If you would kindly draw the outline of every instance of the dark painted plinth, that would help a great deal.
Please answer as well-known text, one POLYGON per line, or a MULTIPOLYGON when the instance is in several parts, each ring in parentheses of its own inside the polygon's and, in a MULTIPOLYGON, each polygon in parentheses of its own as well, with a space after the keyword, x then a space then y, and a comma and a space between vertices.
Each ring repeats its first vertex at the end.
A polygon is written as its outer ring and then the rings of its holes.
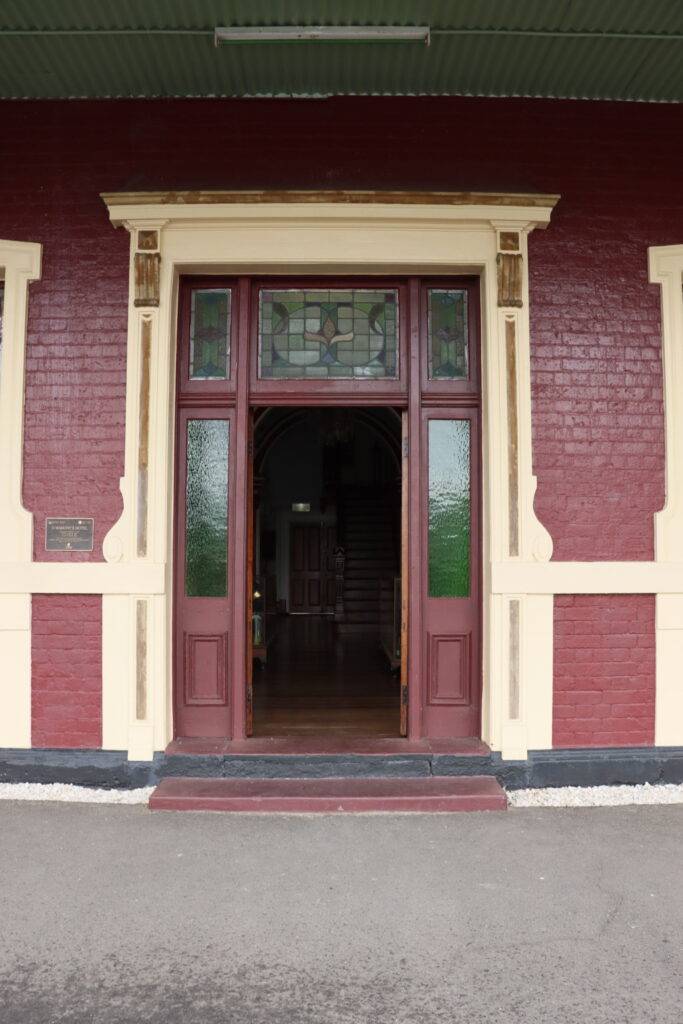
POLYGON ((580 786, 683 782, 683 747, 593 748, 532 751, 525 762, 502 761, 499 754, 488 752, 469 754, 428 751, 401 753, 191 754, 156 753, 153 762, 128 762, 125 751, 41 749, 0 749, 0 782, 61 782, 101 788, 133 788, 156 785, 164 778, 192 777, 199 779, 324 779, 334 778, 423 779, 431 777, 454 777, 493 776, 506 788, 580 786))

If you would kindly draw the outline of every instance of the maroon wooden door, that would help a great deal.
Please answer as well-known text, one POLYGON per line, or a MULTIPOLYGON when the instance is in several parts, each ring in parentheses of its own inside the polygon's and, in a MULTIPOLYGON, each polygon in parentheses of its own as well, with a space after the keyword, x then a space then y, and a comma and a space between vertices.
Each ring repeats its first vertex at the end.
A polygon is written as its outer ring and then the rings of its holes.
POLYGON ((480 636, 479 413, 477 409, 456 409, 423 411, 422 422, 423 493, 422 498, 423 544, 422 604, 423 612, 423 677, 425 681, 424 732, 432 737, 470 737, 479 735, 480 709, 480 636))
POLYGON ((334 603, 334 529, 321 523, 292 523, 290 527, 290 613, 299 614, 319 614, 332 610, 334 603))
POLYGON ((230 496, 232 414, 224 410, 179 410, 178 425, 178 485, 177 489, 175 705, 177 735, 189 737, 222 737, 230 735, 229 687, 231 600, 230 592, 232 503, 230 496))

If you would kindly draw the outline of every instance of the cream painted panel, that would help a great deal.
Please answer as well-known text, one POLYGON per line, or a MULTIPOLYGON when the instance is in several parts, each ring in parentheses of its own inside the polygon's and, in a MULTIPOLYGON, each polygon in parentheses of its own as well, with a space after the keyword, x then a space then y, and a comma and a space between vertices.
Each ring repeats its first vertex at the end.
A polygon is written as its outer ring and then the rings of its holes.
POLYGON ((29 594, 3 599, 0 610, 0 747, 13 748, 31 747, 31 637, 29 628, 31 599, 29 594))
POLYGON ((659 595, 656 600, 656 667, 657 693, 655 723, 655 744, 666 746, 680 746, 683 742, 683 595, 659 595))
POLYGON ((677 591, 672 588, 667 595, 662 587, 658 588, 656 619, 656 688, 655 742, 659 745, 683 745, 683 678, 681 672, 683 658, 683 245, 649 248, 650 282, 659 284, 661 289, 662 337, 662 355, 664 378, 665 446, 666 450, 665 479, 666 500, 664 507, 655 517, 655 555, 659 568, 680 581, 677 591))
POLYGON ((124 750, 128 748, 128 727, 130 680, 130 598, 126 595, 103 594, 102 601, 102 741, 104 750, 124 750))

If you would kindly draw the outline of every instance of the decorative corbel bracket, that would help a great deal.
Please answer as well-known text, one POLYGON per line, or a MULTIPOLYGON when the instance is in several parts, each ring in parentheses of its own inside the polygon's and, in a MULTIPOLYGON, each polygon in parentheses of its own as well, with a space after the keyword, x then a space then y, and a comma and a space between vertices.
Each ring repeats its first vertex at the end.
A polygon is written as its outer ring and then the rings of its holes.
POLYGON ((521 308, 523 304, 524 272, 524 259, 520 249, 520 231, 504 230, 499 230, 498 235, 497 272, 498 306, 504 308, 521 308))
POLYGON ((136 236, 137 250, 134 255, 134 307, 159 307, 160 277, 160 233, 157 228, 137 229, 136 236))

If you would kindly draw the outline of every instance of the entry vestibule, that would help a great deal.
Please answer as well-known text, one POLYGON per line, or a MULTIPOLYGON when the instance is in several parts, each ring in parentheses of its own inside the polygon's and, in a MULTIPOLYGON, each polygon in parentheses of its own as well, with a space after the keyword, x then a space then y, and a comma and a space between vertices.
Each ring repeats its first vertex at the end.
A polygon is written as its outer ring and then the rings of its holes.
POLYGON ((268 408, 256 411, 254 437, 254 485, 253 735, 344 734, 398 736, 400 729, 401 605, 401 411, 393 408, 268 408))
MULTIPOLYGON (((527 260, 527 233, 547 225, 556 197, 476 194, 400 195, 387 193, 326 195, 212 193, 105 195, 113 224, 126 226, 132 235, 126 403, 126 471, 121 483, 124 511, 105 539, 104 552, 122 584, 103 599, 105 746, 127 749, 132 759, 147 759, 173 737, 172 652, 175 637, 169 573, 176 561, 172 523, 175 431, 173 409, 179 275, 233 271, 352 273, 377 278, 379 270, 409 273, 430 270, 448 278, 466 272, 476 277, 482 308, 482 605, 483 651, 481 736, 505 757, 524 757, 526 749, 550 746, 552 678, 552 595, 527 590, 525 567, 550 558, 552 543, 533 513, 534 480, 531 474, 527 260)), ((425 628, 415 590, 411 587, 408 654, 408 736, 416 739, 428 732, 427 690, 421 661, 425 628)), ((426 392, 416 371, 401 400, 411 426, 422 416, 420 401, 426 392)), ((246 733, 246 693, 239 686, 230 690, 234 701, 228 715, 235 740, 246 733)), ((235 392, 232 412, 246 424, 250 401, 260 406, 272 403, 263 383, 259 394, 235 392)), ((246 574, 248 547, 245 526, 233 517, 235 573, 246 574)), ((246 448, 235 451, 235 497, 244 503, 248 484, 246 448)), ((244 674, 247 637, 232 630, 230 669, 244 674)), ((413 462, 406 490, 412 502, 420 484, 420 462, 413 462)), ((231 627, 245 620, 244 597, 238 593, 230 618, 231 627)), ((243 381, 251 372, 244 350, 234 369, 243 381)), ((390 393, 371 404, 399 404, 390 393)), ((353 387, 335 402, 353 401, 353 387)), ((444 404, 434 395, 434 411, 444 404)))

